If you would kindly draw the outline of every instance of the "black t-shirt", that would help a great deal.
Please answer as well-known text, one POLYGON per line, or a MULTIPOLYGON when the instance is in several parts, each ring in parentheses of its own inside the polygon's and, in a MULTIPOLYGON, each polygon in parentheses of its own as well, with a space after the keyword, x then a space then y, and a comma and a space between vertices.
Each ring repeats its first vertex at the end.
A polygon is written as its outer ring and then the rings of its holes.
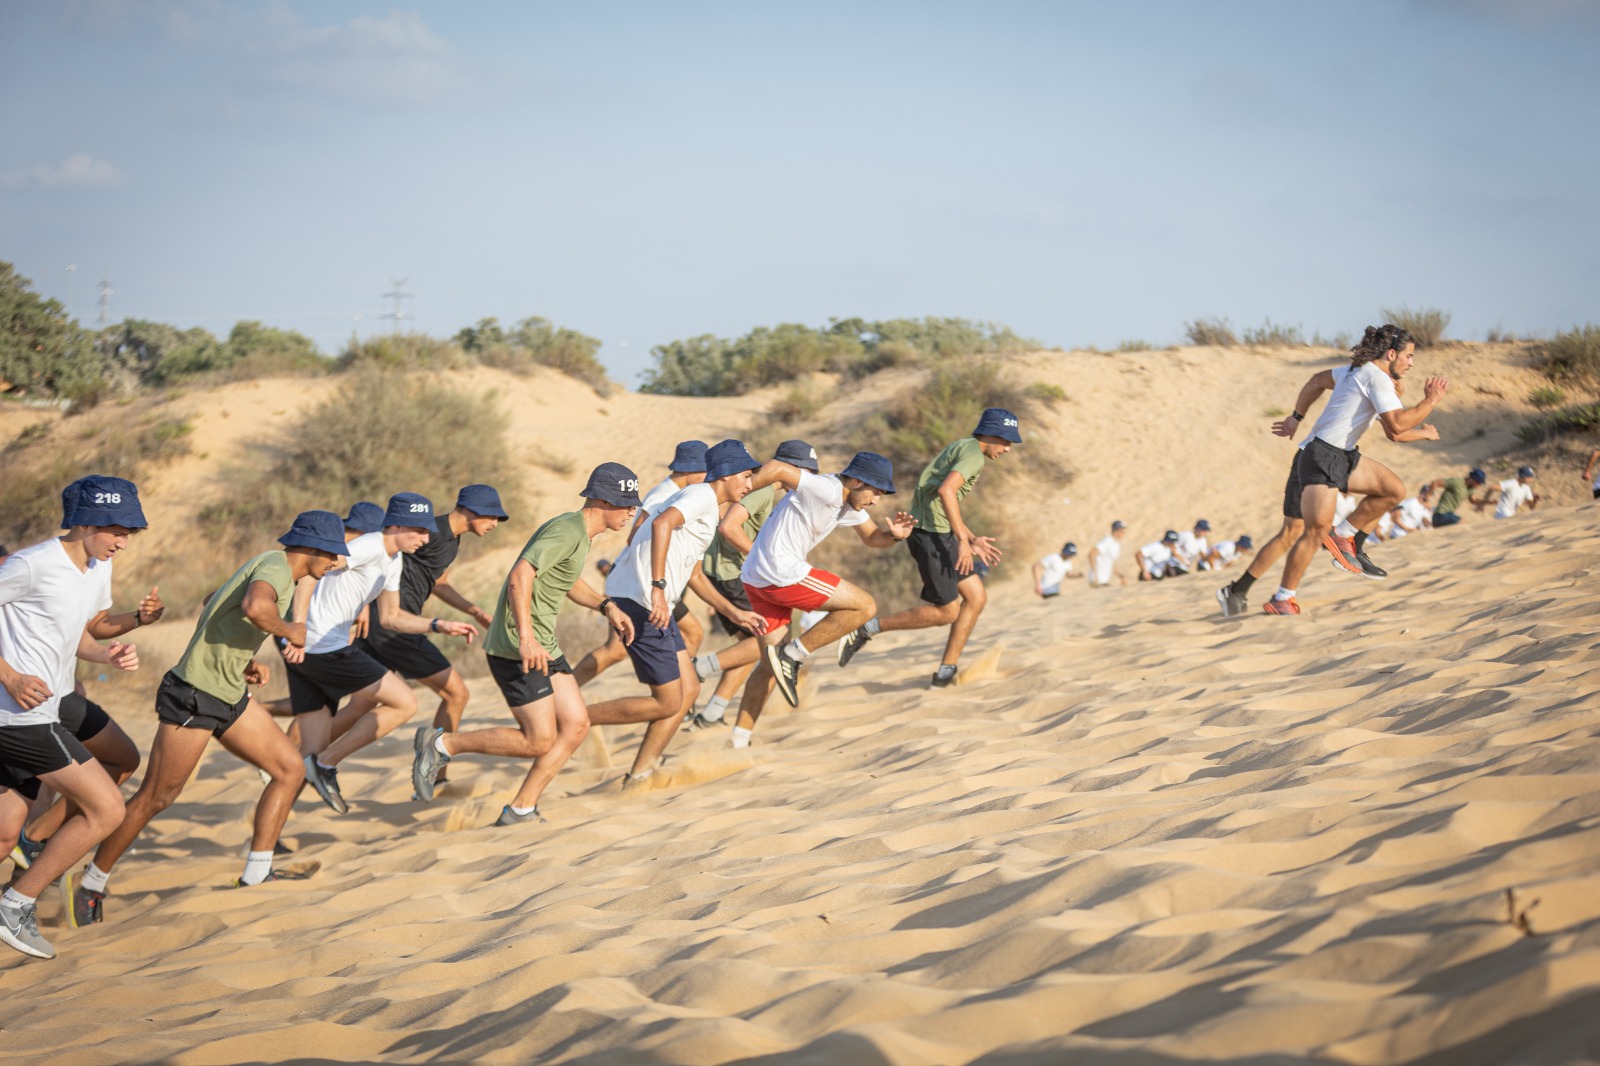
POLYGON ((437 516, 435 530, 426 544, 413 553, 404 555, 399 595, 400 607, 411 614, 423 615, 424 604, 431 594, 435 584, 456 559, 459 549, 460 536, 451 532, 450 517, 448 513, 437 516))

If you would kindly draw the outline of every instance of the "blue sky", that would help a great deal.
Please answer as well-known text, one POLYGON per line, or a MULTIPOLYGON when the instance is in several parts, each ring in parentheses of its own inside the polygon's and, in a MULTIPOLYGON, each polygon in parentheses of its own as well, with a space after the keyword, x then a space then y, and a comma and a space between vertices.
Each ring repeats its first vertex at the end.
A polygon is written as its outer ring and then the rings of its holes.
POLYGON ((1547 333, 1595 318, 1600 278, 1600 1, 1422 0, 1364 3, 504 3, 0 2, 0 256, 92 324, 99 279, 112 279, 112 314, 225 331, 241 318, 304 331, 332 353, 352 334, 381 331, 391 278, 408 277, 414 328, 443 336, 488 315, 507 323, 534 313, 600 338, 613 375, 634 383, 654 344, 706 332, 725 336, 780 322, 948 314, 997 321, 1055 347, 1180 339, 1184 321, 1206 314, 1356 333, 1389 304, 1440 306, 1453 314, 1452 336, 1479 338, 1488 327, 1547 333))

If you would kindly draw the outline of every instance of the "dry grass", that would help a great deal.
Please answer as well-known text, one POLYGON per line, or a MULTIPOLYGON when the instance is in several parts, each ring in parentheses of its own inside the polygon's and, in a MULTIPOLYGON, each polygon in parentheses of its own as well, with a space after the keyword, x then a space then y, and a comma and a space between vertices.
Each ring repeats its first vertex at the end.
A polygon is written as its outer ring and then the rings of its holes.
POLYGON ((1386 322, 1392 323, 1411 332, 1419 349, 1433 347, 1443 340, 1445 331, 1451 320, 1450 313, 1434 308, 1421 308, 1413 309, 1405 305, 1381 309, 1380 313, 1386 322))

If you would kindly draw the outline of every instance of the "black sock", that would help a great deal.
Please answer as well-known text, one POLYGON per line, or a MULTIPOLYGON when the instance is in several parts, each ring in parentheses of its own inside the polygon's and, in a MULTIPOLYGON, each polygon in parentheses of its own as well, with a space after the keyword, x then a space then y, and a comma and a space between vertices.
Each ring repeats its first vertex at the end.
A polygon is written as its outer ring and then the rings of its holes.
POLYGON ((1231 586, 1233 593, 1242 595, 1248 592, 1256 579, 1252 574, 1247 571, 1234 581, 1231 586))
POLYGON ((1362 551, 1365 542, 1366 542, 1368 534, 1361 531, 1357 531, 1354 536, 1353 540, 1354 550, 1358 553, 1362 551))

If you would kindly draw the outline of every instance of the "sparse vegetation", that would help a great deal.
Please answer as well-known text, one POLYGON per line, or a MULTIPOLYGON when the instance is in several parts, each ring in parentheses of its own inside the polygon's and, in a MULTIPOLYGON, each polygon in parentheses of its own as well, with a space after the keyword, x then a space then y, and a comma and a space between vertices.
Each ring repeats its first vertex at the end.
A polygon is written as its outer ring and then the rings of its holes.
POLYGON ((1516 343, 1520 338, 1513 332, 1503 329, 1501 325, 1497 324, 1487 330, 1485 336, 1485 342, 1491 344, 1516 343))
POLYGON ((1245 330, 1242 337, 1244 344, 1252 346, 1304 346, 1306 342, 1300 327, 1273 323, 1270 318, 1264 320, 1260 327, 1245 330))
POLYGON ((794 385, 779 396, 770 409, 771 416, 780 424, 789 425, 812 418, 832 399, 833 391, 808 381, 794 385))
POLYGON ((1429 348, 1437 345, 1444 337, 1444 333, 1451 320, 1450 313, 1434 308, 1421 308, 1413 309, 1406 305, 1381 309, 1380 313, 1386 322, 1394 324, 1411 332, 1418 348, 1429 348))
POLYGON ((457 333, 455 341, 466 353, 485 365, 513 371, 523 370, 530 366, 545 366, 555 369, 589 385, 602 396, 609 395, 613 385, 598 357, 601 341, 568 328, 555 326, 542 317, 523 318, 509 333, 502 330, 495 318, 484 318, 475 325, 457 333))
POLYGON ((1590 431, 1600 426, 1600 401, 1573 405, 1541 416, 1526 423, 1516 431, 1517 437, 1526 443, 1537 443, 1563 432, 1590 431))
POLYGON ((1351 334, 1347 331, 1341 331, 1334 334, 1330 337, 1326 337, 1318 330, 1309 342, 1311 346, 1330 348, 1349 351, 1353 343, 1351 334))
POLYGON ((1559 406, 1566 398, 1566 394, 1563 389, 1553 386, 1544 386, 1531 391, 1528 398, 1531 405, 1541 410, 1559 406))
POLYGON ((1227 318, 1203 317, 1185 323, 1185 334, 1191 345, 1197 346, 1226 347, 1238 346, 1239 340, 1227 318))
POLYGON ((1026 387, 1023 394, 1029 399, 1040 403, 1051 404, 1067 401, 1068 397, 1067 391, 1061 385, 1045 382, 1035 382, 1026 387))
POLYGON ((1537 343, 1530 348, 1536 367, 1553 380, 1577 383, 1592 386, 1600 384, 1600 326, 1586 324, 1558 334, 1550 340, 1537 343))
POLYGON ((1127 353, 1152 350, 1154 346, 1148 342, 1140 339, 1121 340, 1114 350, 1120 353, 1127 353))

